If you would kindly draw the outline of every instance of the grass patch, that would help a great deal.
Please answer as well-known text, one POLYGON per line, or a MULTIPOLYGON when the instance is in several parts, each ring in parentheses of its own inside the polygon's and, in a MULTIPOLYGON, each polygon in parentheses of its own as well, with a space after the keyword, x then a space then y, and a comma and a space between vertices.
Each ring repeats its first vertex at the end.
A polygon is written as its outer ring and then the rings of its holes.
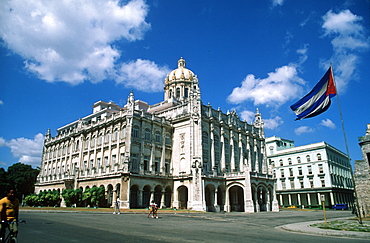
POLYGON ((327 229, 343 231, 349 231, 366 232, 370 232, 370 225, 366 223, 360 224, 356 221, 350 220, 336 220, 325 223, 321 223, 310 225, 313 227, 317 227, 323 229, 327 229))

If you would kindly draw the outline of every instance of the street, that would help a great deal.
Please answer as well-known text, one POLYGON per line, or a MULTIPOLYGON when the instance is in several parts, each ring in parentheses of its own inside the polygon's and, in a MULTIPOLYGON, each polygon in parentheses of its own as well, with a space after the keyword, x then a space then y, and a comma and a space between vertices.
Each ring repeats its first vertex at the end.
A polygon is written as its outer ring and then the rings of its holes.
MULTIPOLYGON (((21 211, 20 219, 25 219, 28 223, 19 225, 19 231, 18 242, 33 242, 37 243, 50 242, 56 243, 61 242, 325 242, 366 242, 362 240, 308 235, 283 231, 275 228, 282 225, 306 221, 324 220, 322 211, 282 211, 278 213, 271 212, 250 214, 240 213, 197 213, 159 214, 159 219, 147 218, 146 214, 134 214, 134 213, 115 215, 109 213, 89 212, 81 212, 21 211)), ((353 216, 350 211, 331 211, 327 212, 327 219, 353 216)))

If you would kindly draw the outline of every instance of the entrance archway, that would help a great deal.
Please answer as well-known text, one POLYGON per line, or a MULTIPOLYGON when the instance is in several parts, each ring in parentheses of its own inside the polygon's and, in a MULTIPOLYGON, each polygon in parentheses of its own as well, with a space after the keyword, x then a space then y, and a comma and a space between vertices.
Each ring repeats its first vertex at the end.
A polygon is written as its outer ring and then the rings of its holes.
POLYGON ((188 197, 188 188, 185 186, 181 186, 177 189, 178 191, 178 197, 179 205, 179 209, 187 209, 188 197))
POLYGON ((171 199, 172 191, 170 187, 166 187, 165 192, 165 204, 166 208, 170 208, 171 206, 171 199))
POLYGON ((244 192, 242 187, 238 186, 232 186, 229 190, 230 207, 230 211, 244 212, 244 192))
POLYGON ((156 186, 154 192, 154 200, 159 208, 160 207, 161 207, 162 191, 162 187, 160 186, 156 186))
POLYGON ((150 186, 146 185, 148 186, 144 186, 142 194, 142 199, 141 206, 144 207, 148 207, 150 203, 151 190, 150 186))
POLYGON ((107 187, 107 204, 106 206, 110 207, 112 205, 113 201, 113 187, 110 183, 107 187))
POLYGON ((215 190, 213 185, 207 185, 205 189, 206 208, 206 211, 209 212, 214 212, 216 211, 214 206, 215 202, 215 190))
POLYGON ((133 185, 130 189, 130 208, 138 208, 138 192, 139 190, 137 185, 133 185))

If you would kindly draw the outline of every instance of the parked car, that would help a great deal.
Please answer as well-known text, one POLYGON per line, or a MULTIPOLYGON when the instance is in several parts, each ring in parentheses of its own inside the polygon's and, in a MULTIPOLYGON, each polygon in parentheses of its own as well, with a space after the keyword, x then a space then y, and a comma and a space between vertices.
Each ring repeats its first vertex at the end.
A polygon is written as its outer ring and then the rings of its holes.
POLYGON ((332 206, 332 209, 337 210, 348 210, 348 205, 346 204, 336 204, 332 206))

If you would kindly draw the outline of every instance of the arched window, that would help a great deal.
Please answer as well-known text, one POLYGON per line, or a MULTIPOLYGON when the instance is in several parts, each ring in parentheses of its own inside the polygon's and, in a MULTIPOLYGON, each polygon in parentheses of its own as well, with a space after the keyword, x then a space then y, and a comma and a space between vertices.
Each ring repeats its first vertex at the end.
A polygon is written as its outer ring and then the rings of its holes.
POLYGON ((100 134, 98 138, 97 145, 101 145, 103 140, 103 134, 100 134))
POLYGON ((167 145, 171 145, 172 144, 172 140, 170 134, 167 133, 165 136, 165 144, 167 145))
POLYGON ((75 151, 78 151, 79 149, 79 140, 77 140, 75 146, 75 151))
POLYGON ((310 155, 307 155, 306 158, 307 162, 310 162, 310 155))
POLYGON ((291 165, 292 165, 292 161, 291 158, 288 158, 288 164, 291 165))
POLYGON ((91 147, 95 147, 96 138, 94 135, 91 140, 91 147))
POLYGON ((139 138, 140 136, 140 131, 138 126, 134 126, 133 129, 133 137, 135 138, 139 138))
POLYGON ((297 163, 301 163, 301 158, 299 157, 297 157, 297 163))
POLYGON ((126 126, 123 126, 121 130, 121 138, 126 138, 126 126))
POLYGON ((117 141, 118 137, 118 129, 115 129, 113 133, 112 141, 117 141))
POLYGON ((161 135, 159 131, 156 131, 155 134, 155 141, 159 143, 161 142, 161 135))
POLYGON ((144 132, 145 132, 145 140, 146 140, 150 141, 151 137, 151 133, 149 129, 150 128, 146 128, 144 132))
POLYGON ((283 166, 283 160, 281 158, 279 161, 280 166, 283 166))
POLYGON ((111 135, 110 131, 108 131, 105 136, 104 144, 105 143, 109 143, 111 136, 111 135))
POLYGON ((180 98, 180 88, 176 88, 176 98, 180 98))
POLYGON ((319 160, 319 162, 322 158, 320 153, 318 153, 317 156, 317 160, 319 160))
POLYGON ((207 132, 203 131, 202 134, 202 141, 203 157, 203 165, 205 170, 207 171, 209 170, 208 166, 209 156, 209 137, 207 132))
POLYGON ((215 164, 219 164, 220 160, 220 140, 218 136, 216 134, 214 137, 214 154, 215 164))

